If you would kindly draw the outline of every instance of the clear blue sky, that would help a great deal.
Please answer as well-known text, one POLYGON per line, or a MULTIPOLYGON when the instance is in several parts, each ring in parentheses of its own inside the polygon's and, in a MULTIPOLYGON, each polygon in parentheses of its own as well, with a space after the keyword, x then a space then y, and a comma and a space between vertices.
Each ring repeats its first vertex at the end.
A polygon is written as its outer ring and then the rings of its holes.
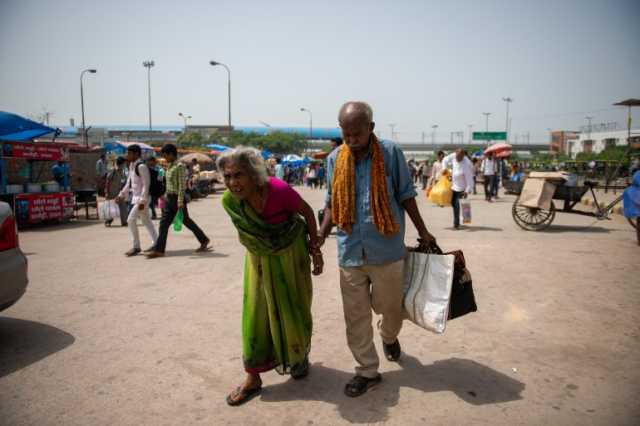
POLYGON ((213 58, 231 66, 233 89, 233 120, 235 125, 307 125, 308 117, 298 109, 303 106, 313 110, 315 126, 335 126, 337 110, 345 100, 366 100, 372 104, 378 128, 388 137, 390 123, 395 123, 400 140, 418 140, 422 131, 430 135, 432 124, 439 124, 439 138, 447 139, 450 131, 466 130, 469 123, 477 130, 484 130, 483 111, 491 112, 490 129, 503 131, 505 124, 504 96, 512 96, 512 133, 532 132, 532 138, 546 138, 546 128, 576 128, 585 123, 584 115, 595 115, 594 122, 614 121, 625 122, 625 111, 611 109, 612 102, 640 95, 640 0, 472 1, 230 1, 68 1, 0 0, 0 109, 21 114, 40 114, 44 108, 53 112, 53 122, 61 125, 80 118, 79 75, 82 69, 95 66, 99 73, 85 77, 85 104, 88 125, 147 123, 147 97, 145 59, 155 59, 156 67, 152 69, 153 124, 180 124, 179 111, 192 115, 194 124, 225 124, 227 111, 226 70, 208 65, 213 58))

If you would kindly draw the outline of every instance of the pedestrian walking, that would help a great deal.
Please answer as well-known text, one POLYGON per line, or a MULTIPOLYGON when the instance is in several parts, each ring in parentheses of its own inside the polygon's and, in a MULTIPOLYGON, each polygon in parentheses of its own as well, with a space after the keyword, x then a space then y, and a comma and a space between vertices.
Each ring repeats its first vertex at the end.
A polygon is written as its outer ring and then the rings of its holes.
MULTIPOLYGON (((113 200, 118 205, 120 217, 121 226, 128 226, 127 221, 128 213, 127 202, 123 199, 116 201, 127 180, 126 169, 126 161, 124 157, 118 157, 114 168, 107 173, 104 191, 106 200, 113 200)), ((105 219, 105 226, 111 226, 113 222, 113 218, 105 219)))
POLYGON ((431 171, 431 166, 430 168, 429 163, 426 159, 422 164, 420 168, 420 172, 422 184, 422 188, 423 192, 427 188, 430 177, 431 171))
POLYGON ((151 157, 146 161, 150 174, 150 207, 152 216, 152 220, 157 220, 158 217, 156 211, 160 197, 164 194, 165 190, 164 175, 158 165, 155 157, 151 157))
POLYGON ((348 102, 340 109, 339 122, 345 143, 329 155, 327 171, 328 181, 326 204, 323 222, 319 233, 320 243, 324 242, 334 224, 338 226, 337 237, 340 272, 340 281, 348 345, 357 363, 356 374, 345 386, 344 391, 348 397, 358 397, 382 380, 378 372, 379 360, 373 341, 372 309, 383 317, 379 324, 385 357, 390 361, 398 361, 401 355, 401 347, 398 338, 403 319, 403 278, 404 262, 407 252, 404 242, 405 234, 405 211, 418 230, 421 239, 427 242, 435 241, 424 225, 415 201, 416 193, 409 166, 401 149, 394 142, 378 140, 373 131, 375 126, 371 107, 363 102, 348 102))
POLYGON ((473 171, 473 194, 476 195, 477 193, 477 184, 478 176, 480 172, 480 164, 478 158, 474 158, 470 161, 472 161, 473 171))
POLYGON ((443 168, 448 169, 452 169, 452 193, 453 191, 452 202, 454 229, 460 229, 460 199, 465 199, 472 192, 473 184, 473 166, 463 149, 459 148, 456 152, 445 157, 443 161, 443 168))
POLYGON ((311 313, 312 287, 310 255, 313 260, 313 274, 319 275, 324 267, 317 234, 317 225, 312 208, 284 181, 268 176, 260 152, 252 148, 239 147, 223 153, 217 162, 227 188, 222 198, 222 203, 238 232, 240 241, 246 248, 244 276, 244 298, 242 323, 243 359, 246 376, 244 383, 227 396, 227 404, 234 406, 242 404, 261 392, 262 384, 260 374, 275 369, 281 374, 290 374, 296 380, 308 375, 309 363, 308 358, 312 333, 312 318, 311 313))
POLYGON ((322 164, 318 167, 317 176, 317 181, 319 189, 323 189, 325 184, 326 174, 326 170, 324 164, 322 164))
POLYGON ((116 202, 119 204, 125 200, 131 195, 131 208, 127 220, 128 225, 133 241, 133 248, 125 253, 126 256, 134 256, 140 253, 141 249, 139 233, 137 225, 137 219, 140 218, 152 241, 152 245, 156 244, 157 237, 157 233, 152 223, 149 208, 149 203, 150 177, 149 170, 145 163, 141 158, 142 152, 139 145, 134 144, 127 147, 127 159, 129 163, 129 171, 127 179, 124 186, 116 198, 116 202))
POLYGON ((435 186, 440 178, 443 170, 442 162, 446 154, 442 151, 438 151, 437 155, 432 167, 428 186, 431 187, 435 186))
POLYGON ((497 163, 494 157, 494 153, 488 153, 481 163, 481 171, 483 175, 483 179, 484 191, 486 201, 491 202, 493 197, 495 196, 497 176, 497 163))
POLYGON ((104 192, 105 186, 106 178, 108 171, 107 163, 105 154, 101 154, 99 158, 96 162, 95 171, 96 171, 95 175, 96 185, 99 197, 100 196, 104 195, 103 190, 104 192))
POLYGON ((167 161, 168 166, 165 181, 166 185, 165 202, 165 208, 163 209, 159 227, 159 235, 155 244, 152 248, 148 250, 147 257, 151 259, 165 256, 165 252, 169 229, 179 211, 183 213, 183 223, 186 228, 193 232, 200 244, 195 252, 204 252, 210 250, 209 246, 210 240, 194 221, 190 218, 185 197, 187 185, 187 173, 186 168, 181 162, 177 161, 178 152, 176 146, 172 144, 167 144, 162 147, 161 152, 162 157, 167 161))

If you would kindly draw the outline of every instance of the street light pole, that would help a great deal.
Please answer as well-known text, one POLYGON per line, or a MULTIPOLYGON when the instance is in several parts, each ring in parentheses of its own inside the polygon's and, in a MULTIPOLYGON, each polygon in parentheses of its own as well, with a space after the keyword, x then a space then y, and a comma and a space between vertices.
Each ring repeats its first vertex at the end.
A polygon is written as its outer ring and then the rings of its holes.
POLYGON ((184 124, 184 132, 186 135, 187 125, 187 120, 192 119, 192 116, 190 115, 184 115, 181 111, 180 113, 179 111, 178 116, 182 117, 184 124))
MULTIPOLYGON (((492 114, 489 112, 484 112, 481 114, 485 115, 485 132, 488 133, 488 126, 489 116, 492 114)), ((490 141, 488 140, 486 140, 486 144, 488 145, 490 141)))
POLYGON ((469 143, 471 146, 472 142, 472 132, 473 124, 469 124, 468 126, 469 132, 469 143))
POLYGON ((507 144, 509 141, 509 107, 511 102, 513 102, 513 99, 509 97, 505 97, 501 99, 506 103, 506 114, 505 131, 507 134, 507 144))
POLYGON ((313 124, 312 111, 308 109, 303 107, 299 109, 302 112, 306 112, 308 113, 310 118, 309 125, 309 140, 313 139, 312 138, 313 132, 312 134, 313 128, 313 124))
POLYGON ((143 65, 146 69, 147 67, 148 77, 148 103, 149 125, 149 130, 151 133, 152 129, 152 119, 151 96, 151 91, 150 72, 152 67, 155 66, 155 62, 153 60, 143 61, 143 65))
POLYGON ((230 70, 228 66, 222 63, 215 61, 211 60, 209 65, 215 66, 219 65, 224 67, 226 70, 228 74, 228 127, 232 127, 231 112, 231 75, 230 70))
POLYGON ((436 129, 438 128, 438 124, 430 126, 432 127, 432 149, 435 149, 435 143, 436 133, 436 129))
POLYGON ((96 73, 98 71, 95 69, 86 69, 81 72, 80 79, 80 88, 81 104, 82 126, 82 135, 83 141, 86 147, 88 147, 88 141, 85 124, 84 100, 83 97, 83 77, 86 72, 92 73, 96 73))

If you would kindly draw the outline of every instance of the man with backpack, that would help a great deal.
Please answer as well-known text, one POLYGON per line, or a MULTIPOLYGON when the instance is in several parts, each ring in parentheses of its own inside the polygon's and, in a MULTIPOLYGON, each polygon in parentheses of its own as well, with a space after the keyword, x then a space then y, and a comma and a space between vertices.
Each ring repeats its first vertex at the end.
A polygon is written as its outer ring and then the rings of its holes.
POLYGON ((163 172, 158 168, 156 158, 151 156, 146 162, 150 173, 150 207, 152 216, 152 220, 157 220, 156 207, 157 207, 159 198, 165 193, 165 185, 163 172))
POLYGON ((132 206, 127 220, 129 229, 133 239, 133 248, 124 254, 127 256, 134 256, 142 252, 141 248, 139 234, 137 226, 137 220, 139 217, 147 230, 152 240, 152 246, 155 246, 158 236, 151 220, 149 205, 150 177, 149 169, 141 158, 142 152, 139 145, 134 144, 127 147, 127 159, 129 163, 129 172, 127 180, 123 188, 116 199, 118 203, 126 199, 130 191, 132 198, 132 206))

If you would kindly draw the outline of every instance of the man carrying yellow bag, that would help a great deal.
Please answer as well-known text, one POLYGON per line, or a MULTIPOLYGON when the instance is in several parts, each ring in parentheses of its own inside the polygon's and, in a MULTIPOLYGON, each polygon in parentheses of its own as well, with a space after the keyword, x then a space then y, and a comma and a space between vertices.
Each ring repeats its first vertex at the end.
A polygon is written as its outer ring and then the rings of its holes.
POLYGON ((442 207, 451 205, 452 197, 453 197, 452 184, 450 178, 450 172, 447 170, 443 170, 440 178, 436 184, 428 190, 428 199, 434 203, 442 207))

